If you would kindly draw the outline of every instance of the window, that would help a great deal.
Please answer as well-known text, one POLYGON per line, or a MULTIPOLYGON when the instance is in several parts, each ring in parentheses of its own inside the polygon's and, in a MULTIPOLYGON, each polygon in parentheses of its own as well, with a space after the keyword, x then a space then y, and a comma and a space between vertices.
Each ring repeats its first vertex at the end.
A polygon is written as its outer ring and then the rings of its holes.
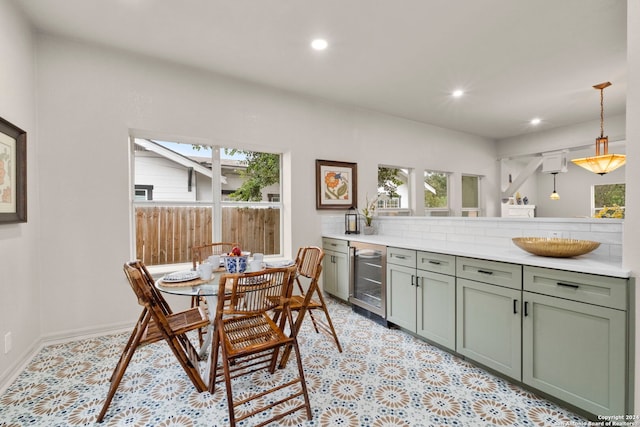
POLYGON ((147 265, 191 263, 191 247, 215 241, 239 242, 243 250, 271 255, 281 254, 282 205, 280 201, 281 187, 280 181, 281 156, 276 154, 137 138, 133 138, 133 206, 135 214, 135 256, 147 265))
POLYGON ((462 185, 461 189, 462 193, 462 217, 476 217, 480 216, 480 207, 479 203, 480 197, 480 176, 462 175, 462 185))
POLYGON ((377 203, 378 207, 378 215, 406 215, 410 213, 410 170, 406 168, 379 165, 378 170, 378 192, 379 198, 377 203))
POLYGON ((135 185, 135 197, 134 195, 135 200, 153 200, 153 185, 135 185))
POLYGON ((425 216, 450 216, 448 189, 449 174, 441 172, 431 171, 424 171, 424 198, 425 216))
POLYGON ((620 184, 610 184, 594 185, 592 188, 592 204, 591 209, 593 217, 606 218, 624 218, 625 202, 625 183, 620 184))

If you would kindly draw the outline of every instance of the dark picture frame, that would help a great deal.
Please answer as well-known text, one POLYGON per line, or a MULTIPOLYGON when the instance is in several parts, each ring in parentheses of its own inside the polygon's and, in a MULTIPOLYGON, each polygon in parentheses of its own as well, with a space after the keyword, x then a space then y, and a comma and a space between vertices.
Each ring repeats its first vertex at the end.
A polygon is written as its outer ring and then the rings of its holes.
POLYGON ((357 163, 323 160, 316 160, 316 209, 340 209, 357 208, 357 163))
POLYGON ((0 223, 14 223, 27 222, 27 173, 26 132, 4 119, 0 117, 0 223))

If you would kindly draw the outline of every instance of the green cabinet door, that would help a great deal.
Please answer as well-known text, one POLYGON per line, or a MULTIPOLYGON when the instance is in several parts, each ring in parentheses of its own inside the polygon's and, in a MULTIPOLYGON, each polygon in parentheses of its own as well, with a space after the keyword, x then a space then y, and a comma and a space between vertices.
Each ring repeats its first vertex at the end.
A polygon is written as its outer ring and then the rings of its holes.
POLYGON ((518 380, 521 378, 521 296, 522 292, 514 289, 458 278, 456 294, 457 309, 456 318, 456 347, 458 352, 481 364, 518 380))
POLYGON ((532 293, 524 292, 524 300, 527 307, 523 322, 523 382, 549 394, 597 415, 616 415, 625 414, 625 377, 626 368, 625 357, 626 315, 624 311, 532 293))
POLYGON ((328 293, 334 295, 337 293, 337 273, 336 264, 334 261, 334 256, 335 252, 325 249, 324 248, 325 255, 323 261, 322 281, 323 285, 323 290, 328 293))
POLYGON ((335 274, 336 286, 334 295, 343 300, 348 302, 349 296, 350 274, 349 265, 349 255, 346 253, 336 253, 334 256, 335 269, 336 273, 335 274))
POLYGON ((387 320, 395 324, 412 332, 416 332, 416 289, 415 285, 416 275, 416 269, 404 266, 392 264, 387 264, 386 306, 387 314, 387 320))
POLYGON ((328 293, 345 301, 347 301, 349 296, 349 258, 347 253, 325 250, 325 256, 323 260, 323 270, 322 274, 323 280, 323 290, 328 293))
POLYGON ((456 281, 454 276, 418 270, 417 290, 417 334, 440 345, 455 351, 455 329, 456 281))

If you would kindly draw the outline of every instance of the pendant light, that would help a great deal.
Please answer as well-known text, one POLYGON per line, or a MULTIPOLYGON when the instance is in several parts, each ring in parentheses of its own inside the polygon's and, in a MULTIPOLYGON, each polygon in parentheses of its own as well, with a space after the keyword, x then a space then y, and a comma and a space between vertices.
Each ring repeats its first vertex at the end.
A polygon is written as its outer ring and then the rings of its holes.
POLYGON ((595 173, 602 175, 612 171, 625 164, 626 156, 618 154, 608 154, 608 136, 604 136, 603 127, 604 116, 603 103, 603 90, 612 84, 609 82, 605 82, 592 87, 600 91, 600 107, 601 111, 600 118, 600 137, 596 138, 596 155, 592 157, 581 158, 572 160, 573 163, 595 173), (601 152, 602 145, 602 154, 601 152))
POLYGON ((553 181, 554 183, 553 187, 553 191, 550 196, 550 199, 553 200, 559 200, 560 198, 559 194, 556 191, 556 178, 557 172, 553 172, 552 174, 553 176, 553 181))

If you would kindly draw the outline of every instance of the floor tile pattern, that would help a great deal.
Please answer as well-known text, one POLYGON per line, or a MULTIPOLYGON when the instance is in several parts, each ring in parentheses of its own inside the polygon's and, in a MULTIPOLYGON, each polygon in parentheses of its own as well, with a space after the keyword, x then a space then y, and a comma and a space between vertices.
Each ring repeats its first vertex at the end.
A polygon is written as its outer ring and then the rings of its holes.
MULTIPOLYGON (((456 426, 460 427, 585 425, 584 419, 474 366, 463 360, 398 330, 385 328, 353 312, 347 305, 328 299, 329 307, 344 350, 341 354, 330 339, 314 332, 307 318, 300 336, 301 351, 314 419, 307 421, 303 411, 290 415, 279 423, 284 426, 377 426, 456 426)), ((119 334, 48 346, 41 351, 0 398, 0 427, 42 426, 149 426, 158 427, 227 426, 228 419, 224 386, 220 384, 214 394, 196 392, 166 345, 162 342, 138 350, 124 377, 103 423, 94 423, 107 392, 107 383, 128 334, 119 334)), ((275 380, 266 373, 257 373, 252 378, 239 381, 236 390, 254 389, 275 380)), ((275 379, 290 375, 295 368, 293 357, 285 370, 276 371, 275 379)), ((240 425, 249 426, 263 418, 259 415, 240 425)))

